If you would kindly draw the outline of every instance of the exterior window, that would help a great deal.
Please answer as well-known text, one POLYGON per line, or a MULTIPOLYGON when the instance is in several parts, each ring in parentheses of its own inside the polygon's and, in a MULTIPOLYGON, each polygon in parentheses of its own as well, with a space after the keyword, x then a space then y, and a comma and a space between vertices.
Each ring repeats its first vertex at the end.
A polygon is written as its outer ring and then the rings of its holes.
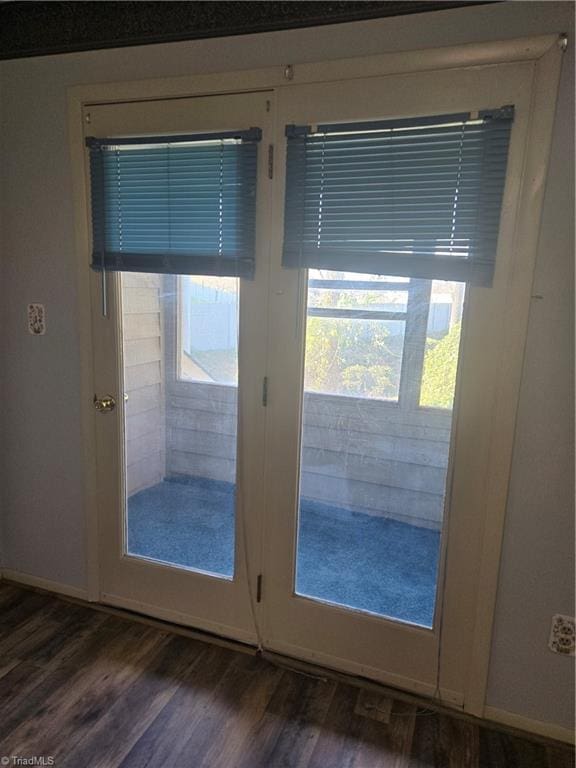
POLYGON ((306 349, 305 390, 312 393, 389 401, 405 408, 425 407, 451 409, 453 403, 464 292, 464 283, 415 279, 323 270, 309 270, 306 349))
POLYGON ((238 328, 239 306, 239 282, 237 278, 213 276, 183 276, 179 278, 180 290, 178 370, 180 380, 237 386, 238 372, 238 328))
POLYGON ((383 276, 321 270, 310 270, 307 321, 305 390, 317 393, 398 401, 403 354, 409 281, 407 278, 391 278, 383 276))
MULTIPOLYGON (((417 280, 408 278, 323 270, 309 270, 306 348, 305 390, 311 393, 386 401, 408 408, 422 407, 450 410, 453 404, 465 284, 457 282, 417 280)), ((179 321, 178 378, 182 381, 238 386, 238 362, 239 281, 236 277, 179 276, 179 321)))

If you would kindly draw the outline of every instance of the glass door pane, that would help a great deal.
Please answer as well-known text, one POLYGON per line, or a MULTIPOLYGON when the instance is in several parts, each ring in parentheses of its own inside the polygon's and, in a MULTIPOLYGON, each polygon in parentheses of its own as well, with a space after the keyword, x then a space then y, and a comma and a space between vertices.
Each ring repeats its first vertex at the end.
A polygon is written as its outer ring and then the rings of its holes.
POLYGON ((126 554, 228 578, 234 575, 238 351, 238 279, 232 278, 123 273, 121 280, 125 415, 125 548, 126 554))
POLYGON ((296 592, 300 595, 424 626, 433 626, 454 393, 464 292, 464 284, 314 270, 309 272, 308 289, 300 498, 297 549, 296 592))

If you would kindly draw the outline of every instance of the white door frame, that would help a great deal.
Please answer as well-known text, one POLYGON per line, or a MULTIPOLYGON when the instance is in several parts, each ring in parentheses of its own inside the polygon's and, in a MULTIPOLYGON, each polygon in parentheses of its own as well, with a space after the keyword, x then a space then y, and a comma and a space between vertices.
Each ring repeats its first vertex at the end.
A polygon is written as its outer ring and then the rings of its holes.
POLYGON ((561 63, 562 40, 556 34, 517 39, 299 65, 287 71, 284 67, 163 79, 75 86, 68 90, 70 148, 72 161, 76 240, 78 256, 78 295, 81 360, 81 413, 83 437, 88 593, 91 600, 100 600, 98 564, 98 521, 96 505, 95 414, 91 401, 94 390, 93 347, 90 303, 89 248, 90 217, 85 180, 83 115, 86 107, 97 103, 174 98, 206 94, 287 88, 305 83, 339 81, 393 74, 479 66, 518 61, 531 62, 534 73, 531 112, 522 183, 514 235, 514 249, 523 253, 522 270, 514 273, 510 288, 510 298, 514 311, 503 333, 504 354, 500 373, 499 394, 493 417, 500 424, 490 443, 490 459, 486 496, 487 501, 473 635, 473 644, 464 701, 465 711, 481 716, 484 708, 500 556, 520 384, 530 302, 530 290, 533 274, 561 63))

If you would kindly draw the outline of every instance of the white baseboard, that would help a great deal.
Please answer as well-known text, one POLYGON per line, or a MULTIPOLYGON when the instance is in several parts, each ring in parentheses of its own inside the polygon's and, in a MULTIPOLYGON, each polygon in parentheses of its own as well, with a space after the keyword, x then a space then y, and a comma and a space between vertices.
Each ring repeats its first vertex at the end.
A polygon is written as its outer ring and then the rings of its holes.
POLYGON ((575 744, 575 734, 573 730, 551 723, 536 720, 490 706, 484 707, 484 717, 486 720, 548 738, 564 742, 571 744, 575 744))
POLYGON ((88 600, 88 594, 87 590, 35 576, 15 570, 3 568, 0 572, 0 578, 24 585, 34 587, 58 594, 84 600, 88 600))
POLYGON ((169 609, 165 609, 128 598, 107 593, 102 593, 100 604, 131 611, 141 615, 182 626, 213 634, 221 638, 256 646, 257 640, 255 634, 237 628, 195 617, 169 609))

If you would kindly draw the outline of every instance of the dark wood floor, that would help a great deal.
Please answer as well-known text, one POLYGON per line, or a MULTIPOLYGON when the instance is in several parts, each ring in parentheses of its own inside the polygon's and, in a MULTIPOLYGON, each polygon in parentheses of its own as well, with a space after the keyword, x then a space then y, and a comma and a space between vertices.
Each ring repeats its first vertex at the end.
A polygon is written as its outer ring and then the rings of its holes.
POLYGON ((412 704, 391 700, 340 682, 319 680, 277 667, 260 658, 184 637, 32 591, 0 583, 0 756, 53 757, 55 767, 189 768, 374 768, 567 768, 574 765, 572 750, 537 743, 441 714, 418 709, 412 704))

